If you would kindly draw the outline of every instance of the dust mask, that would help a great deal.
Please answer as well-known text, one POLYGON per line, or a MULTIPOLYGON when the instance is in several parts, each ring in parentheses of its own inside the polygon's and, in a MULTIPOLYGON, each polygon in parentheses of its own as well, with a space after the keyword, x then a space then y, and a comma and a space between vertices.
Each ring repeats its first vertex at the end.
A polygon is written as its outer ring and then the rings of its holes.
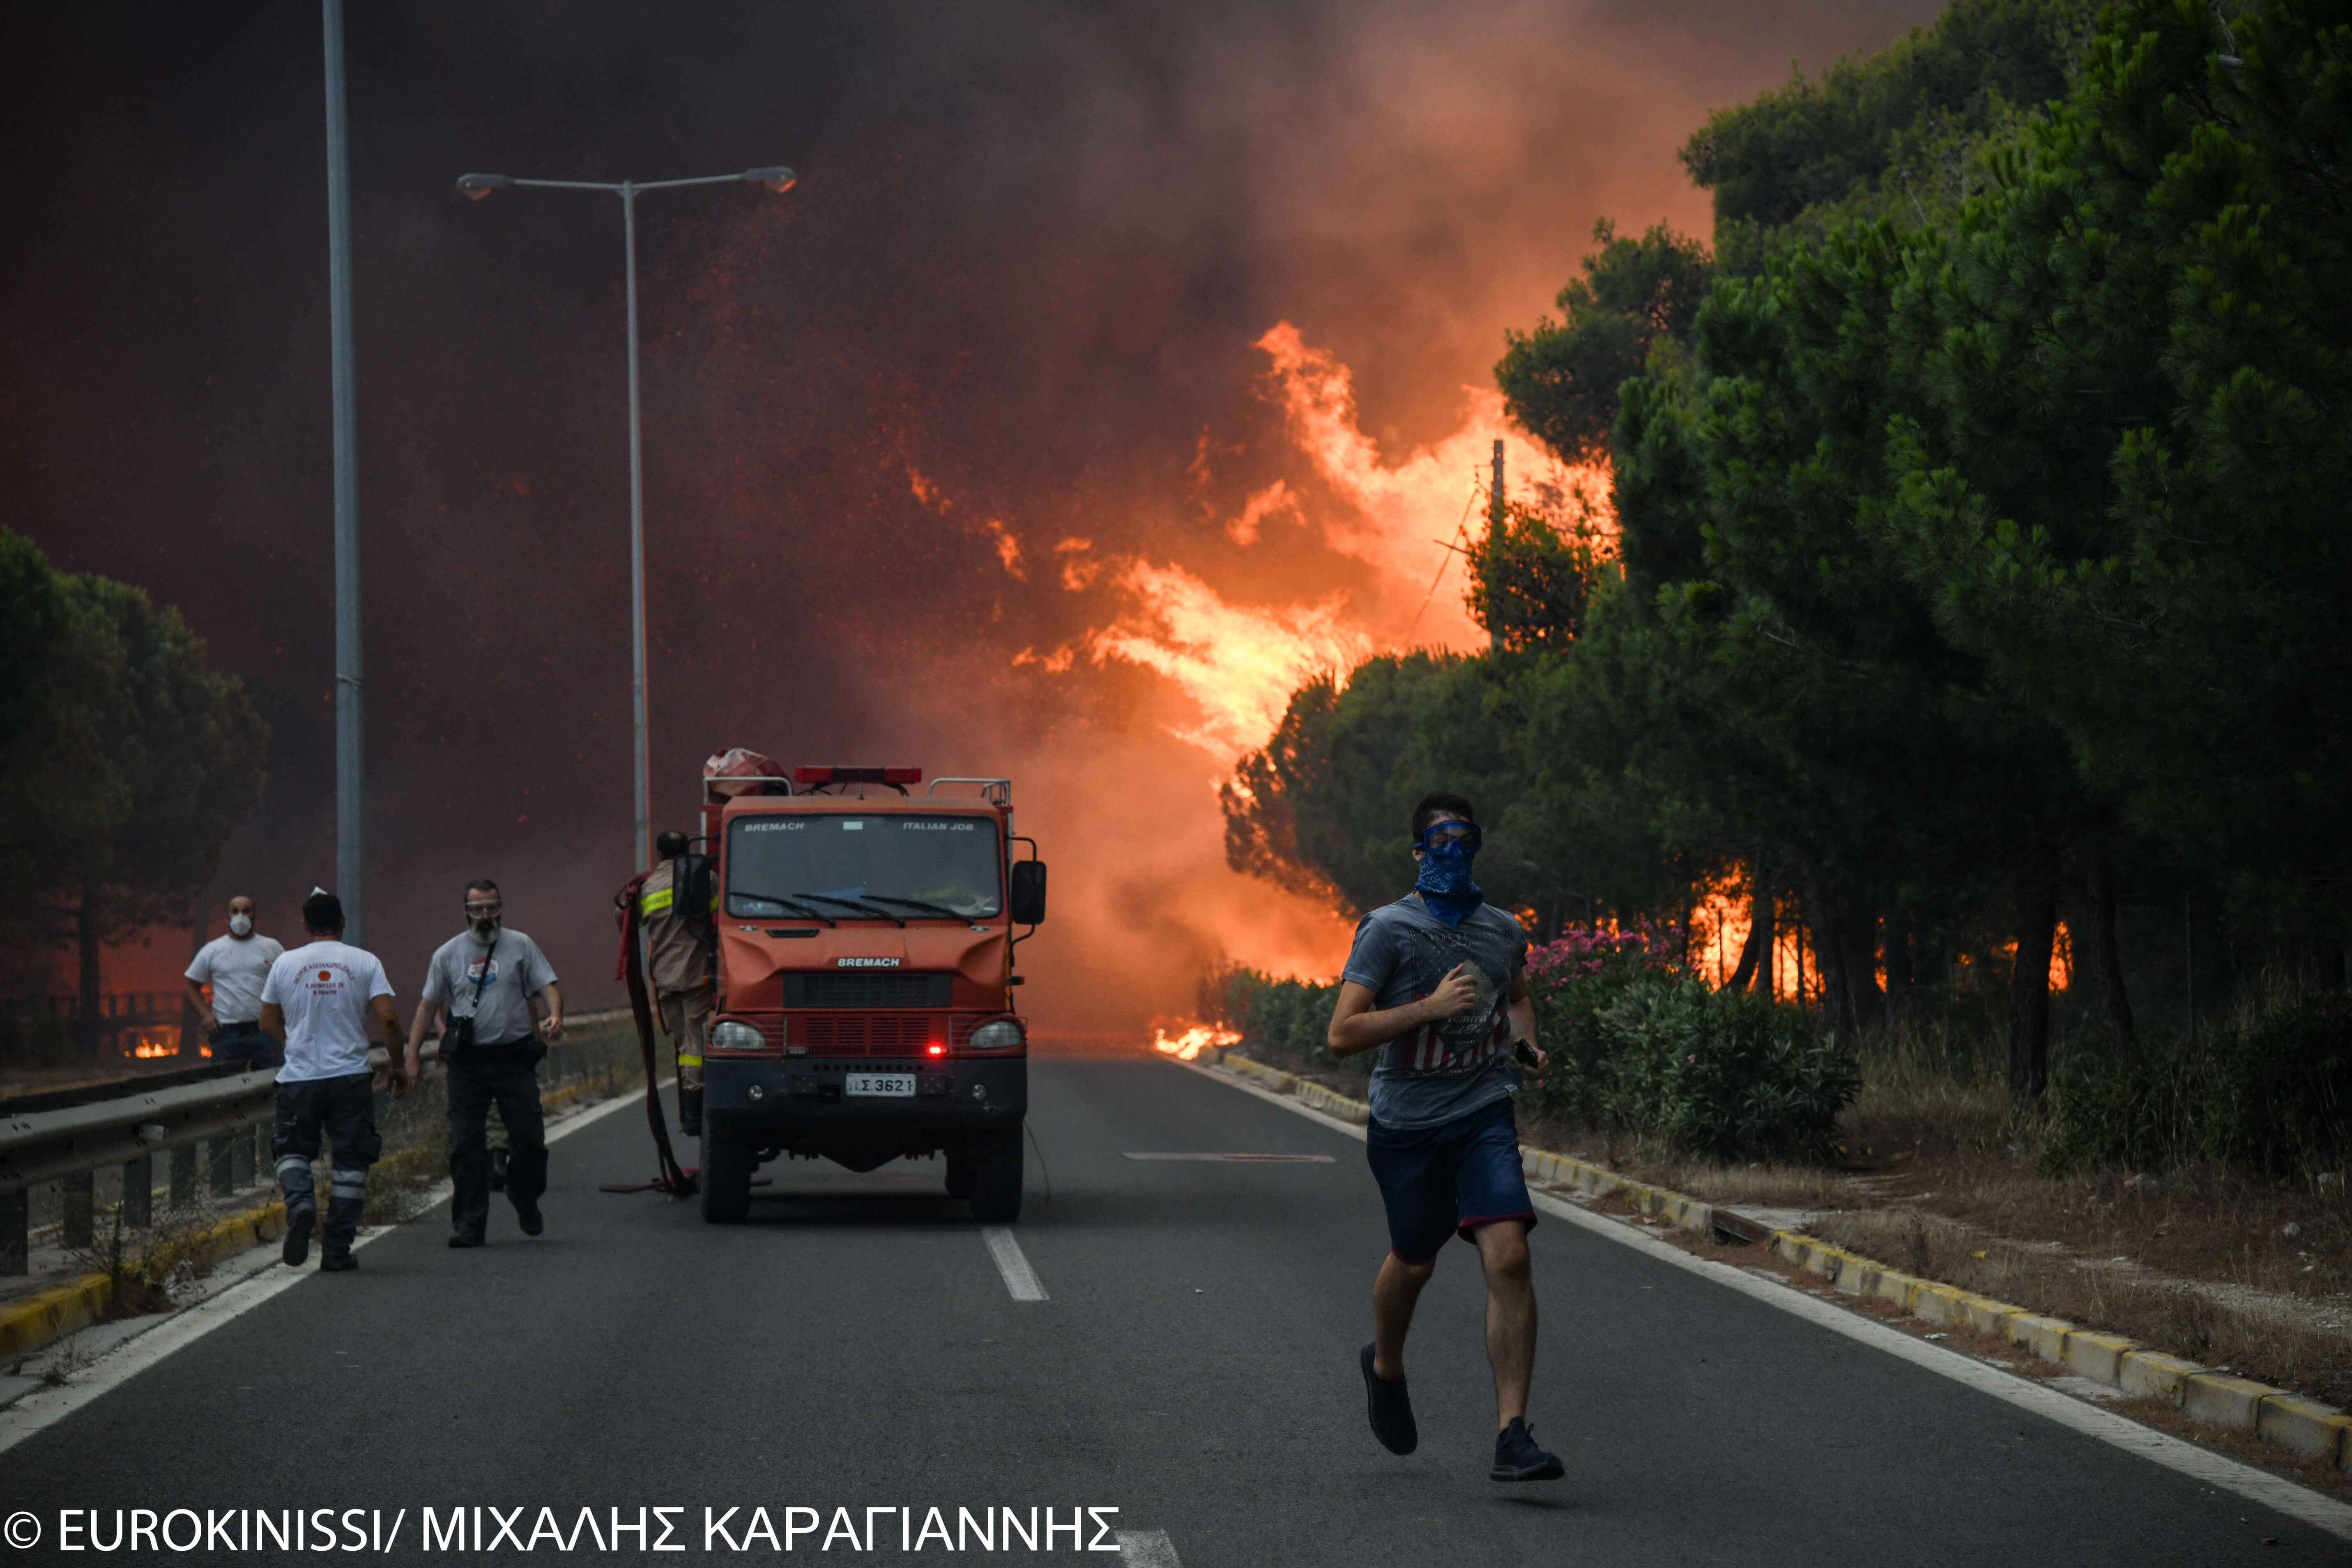
POLYGON ((231 933, 237 938, 246 938, 253 932, 254 921, 250 916, 243 913, 230 915, 228 927, 231 933))

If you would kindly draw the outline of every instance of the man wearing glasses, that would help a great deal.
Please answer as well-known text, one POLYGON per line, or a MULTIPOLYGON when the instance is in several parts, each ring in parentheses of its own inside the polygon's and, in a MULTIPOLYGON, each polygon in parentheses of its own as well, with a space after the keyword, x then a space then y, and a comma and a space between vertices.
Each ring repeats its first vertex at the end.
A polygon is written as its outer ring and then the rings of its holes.
POLYGON ((1486 903, 1470 872, 1482 838, 1468 799, 1443 792, 1423 797, 1411 817, 1418 874, 1415 891, 1360 921, 1327 1038, 1335 1057, 1381 1050, 1371 1079, 1368 1158, 1383 1198, 1392 1248, 1374 1282, 1374 1341, 1360 1352, 1371 1427, 1382 1446, 1402 1456, 1418 1446, 1402 1356, 1415 1303, 1450 1236, 1476 1246, 1487 1281, 1486 1342, 1496 1392, 1498 1429, 1490 1477, 1500 1482, 1560 1479, 1562 1462, 1538 1446, 1525 1419, 1538 1328, 1527 1238, 1536 1218, 1522 1172, 1511 1098, 1521 1086, 1517 1057, 1539 1070, 1545 1058, 1535 1047, 1534 1008, 1523 978, 1528 942, 1516 918, 1486 903))
POLYGON ((505 1186, 524 1235, 539 1236, 544 1228, 538 1201, 546 1188, 547 1152, 536 1065, 563 1032, 562 1004, 555 973, 528 934, 503 928, 501 891, 492 880, 469 883, 465 895, 466 930, 441 946, 433 956, 406 1044, 406 1075, 414 1081, 423 1040, 437 1011, 444 1018, 441 1056, 447 1080, 453 1234, 447 1245, 460 1248, 480 1247, 486 1242, 490 1173, 486 1119, 494 1102, 510 1140, 505 1186))

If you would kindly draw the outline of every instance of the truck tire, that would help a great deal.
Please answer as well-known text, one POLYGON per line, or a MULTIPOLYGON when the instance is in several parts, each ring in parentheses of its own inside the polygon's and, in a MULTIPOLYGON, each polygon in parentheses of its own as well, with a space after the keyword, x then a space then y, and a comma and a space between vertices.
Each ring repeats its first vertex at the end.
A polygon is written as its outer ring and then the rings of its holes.
POLYGON ((971 1198, 975 1218, 985 1224, 1007 1224, 1018 1219, 1023 1201, 1024 1155, 1022 1130, 1017 1126, 1008 1131, 973 1135, 971 1140, 971 1198))
POLYGON ((708 1224, 739 1224, 748 1217, 751 1179, 756 1161, 752 1142, 743 1133, 706 1116, 700 1140, 700 1168, 698 1178, 699 1212, 708 1224))

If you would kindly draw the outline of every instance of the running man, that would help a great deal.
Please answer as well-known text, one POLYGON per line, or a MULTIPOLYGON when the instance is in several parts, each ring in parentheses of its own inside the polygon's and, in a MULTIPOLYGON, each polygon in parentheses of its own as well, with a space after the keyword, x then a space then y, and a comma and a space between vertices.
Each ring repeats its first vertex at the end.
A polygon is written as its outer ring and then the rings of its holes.
POLYGON ((1476 1246, 1487 1281, 1486 1342, 1496 1393, 1498 1430, 1490 1478, 1500 1482, 1555 1479, 1565 1474, 1560 1459, 1538 1447, 1525 1419, 1538 1331, 1527 1237, 1536 1218, 1522 1172, 1512 1100, 1521 1083, 1514 1046, 1524 1042, 1530 1065, 1541 1070, 1532 1002, 1523 978, 1528 942, 1516 918, 1486 903, 1471 870, 1482 837, 1467 798, 1440 792, 1419 801, 1411 819, 1419 873, 1415 891, 1360 921, 1327 1038, 1338 1057, 1381 1049, 1371 1079, 1368 1159, 1383 1197, 1391 1245, 1373 1287, 1374 1341, 1360 1353, 1372 1430, 1383 1446, 1399 1456, 1413 1452, 1418 1439, 1402 1357, 1415 1304, 1449 1236, 1476 1246))

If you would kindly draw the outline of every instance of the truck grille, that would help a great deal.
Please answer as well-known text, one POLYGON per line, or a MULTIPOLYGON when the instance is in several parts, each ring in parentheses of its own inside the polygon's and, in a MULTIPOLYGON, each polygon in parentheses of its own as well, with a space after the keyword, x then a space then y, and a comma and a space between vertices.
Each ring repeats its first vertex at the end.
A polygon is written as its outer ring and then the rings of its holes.
POLYGON ((934 1038, 943 1037, 945 1020, 923 1014, 867 1013, 830 1016, 821 1014, 793 1017, 788 1030, 793 1044, 804 1044, 812 1056, 877 1055, 920 1055, 934 1038))
POLYGON ((952 977, 949 973, 848 972, 801 973, 782 975, 783 1008, 790 1009, 836 1008, 845 1009, 943 1008, 952 1005, 952 977))

